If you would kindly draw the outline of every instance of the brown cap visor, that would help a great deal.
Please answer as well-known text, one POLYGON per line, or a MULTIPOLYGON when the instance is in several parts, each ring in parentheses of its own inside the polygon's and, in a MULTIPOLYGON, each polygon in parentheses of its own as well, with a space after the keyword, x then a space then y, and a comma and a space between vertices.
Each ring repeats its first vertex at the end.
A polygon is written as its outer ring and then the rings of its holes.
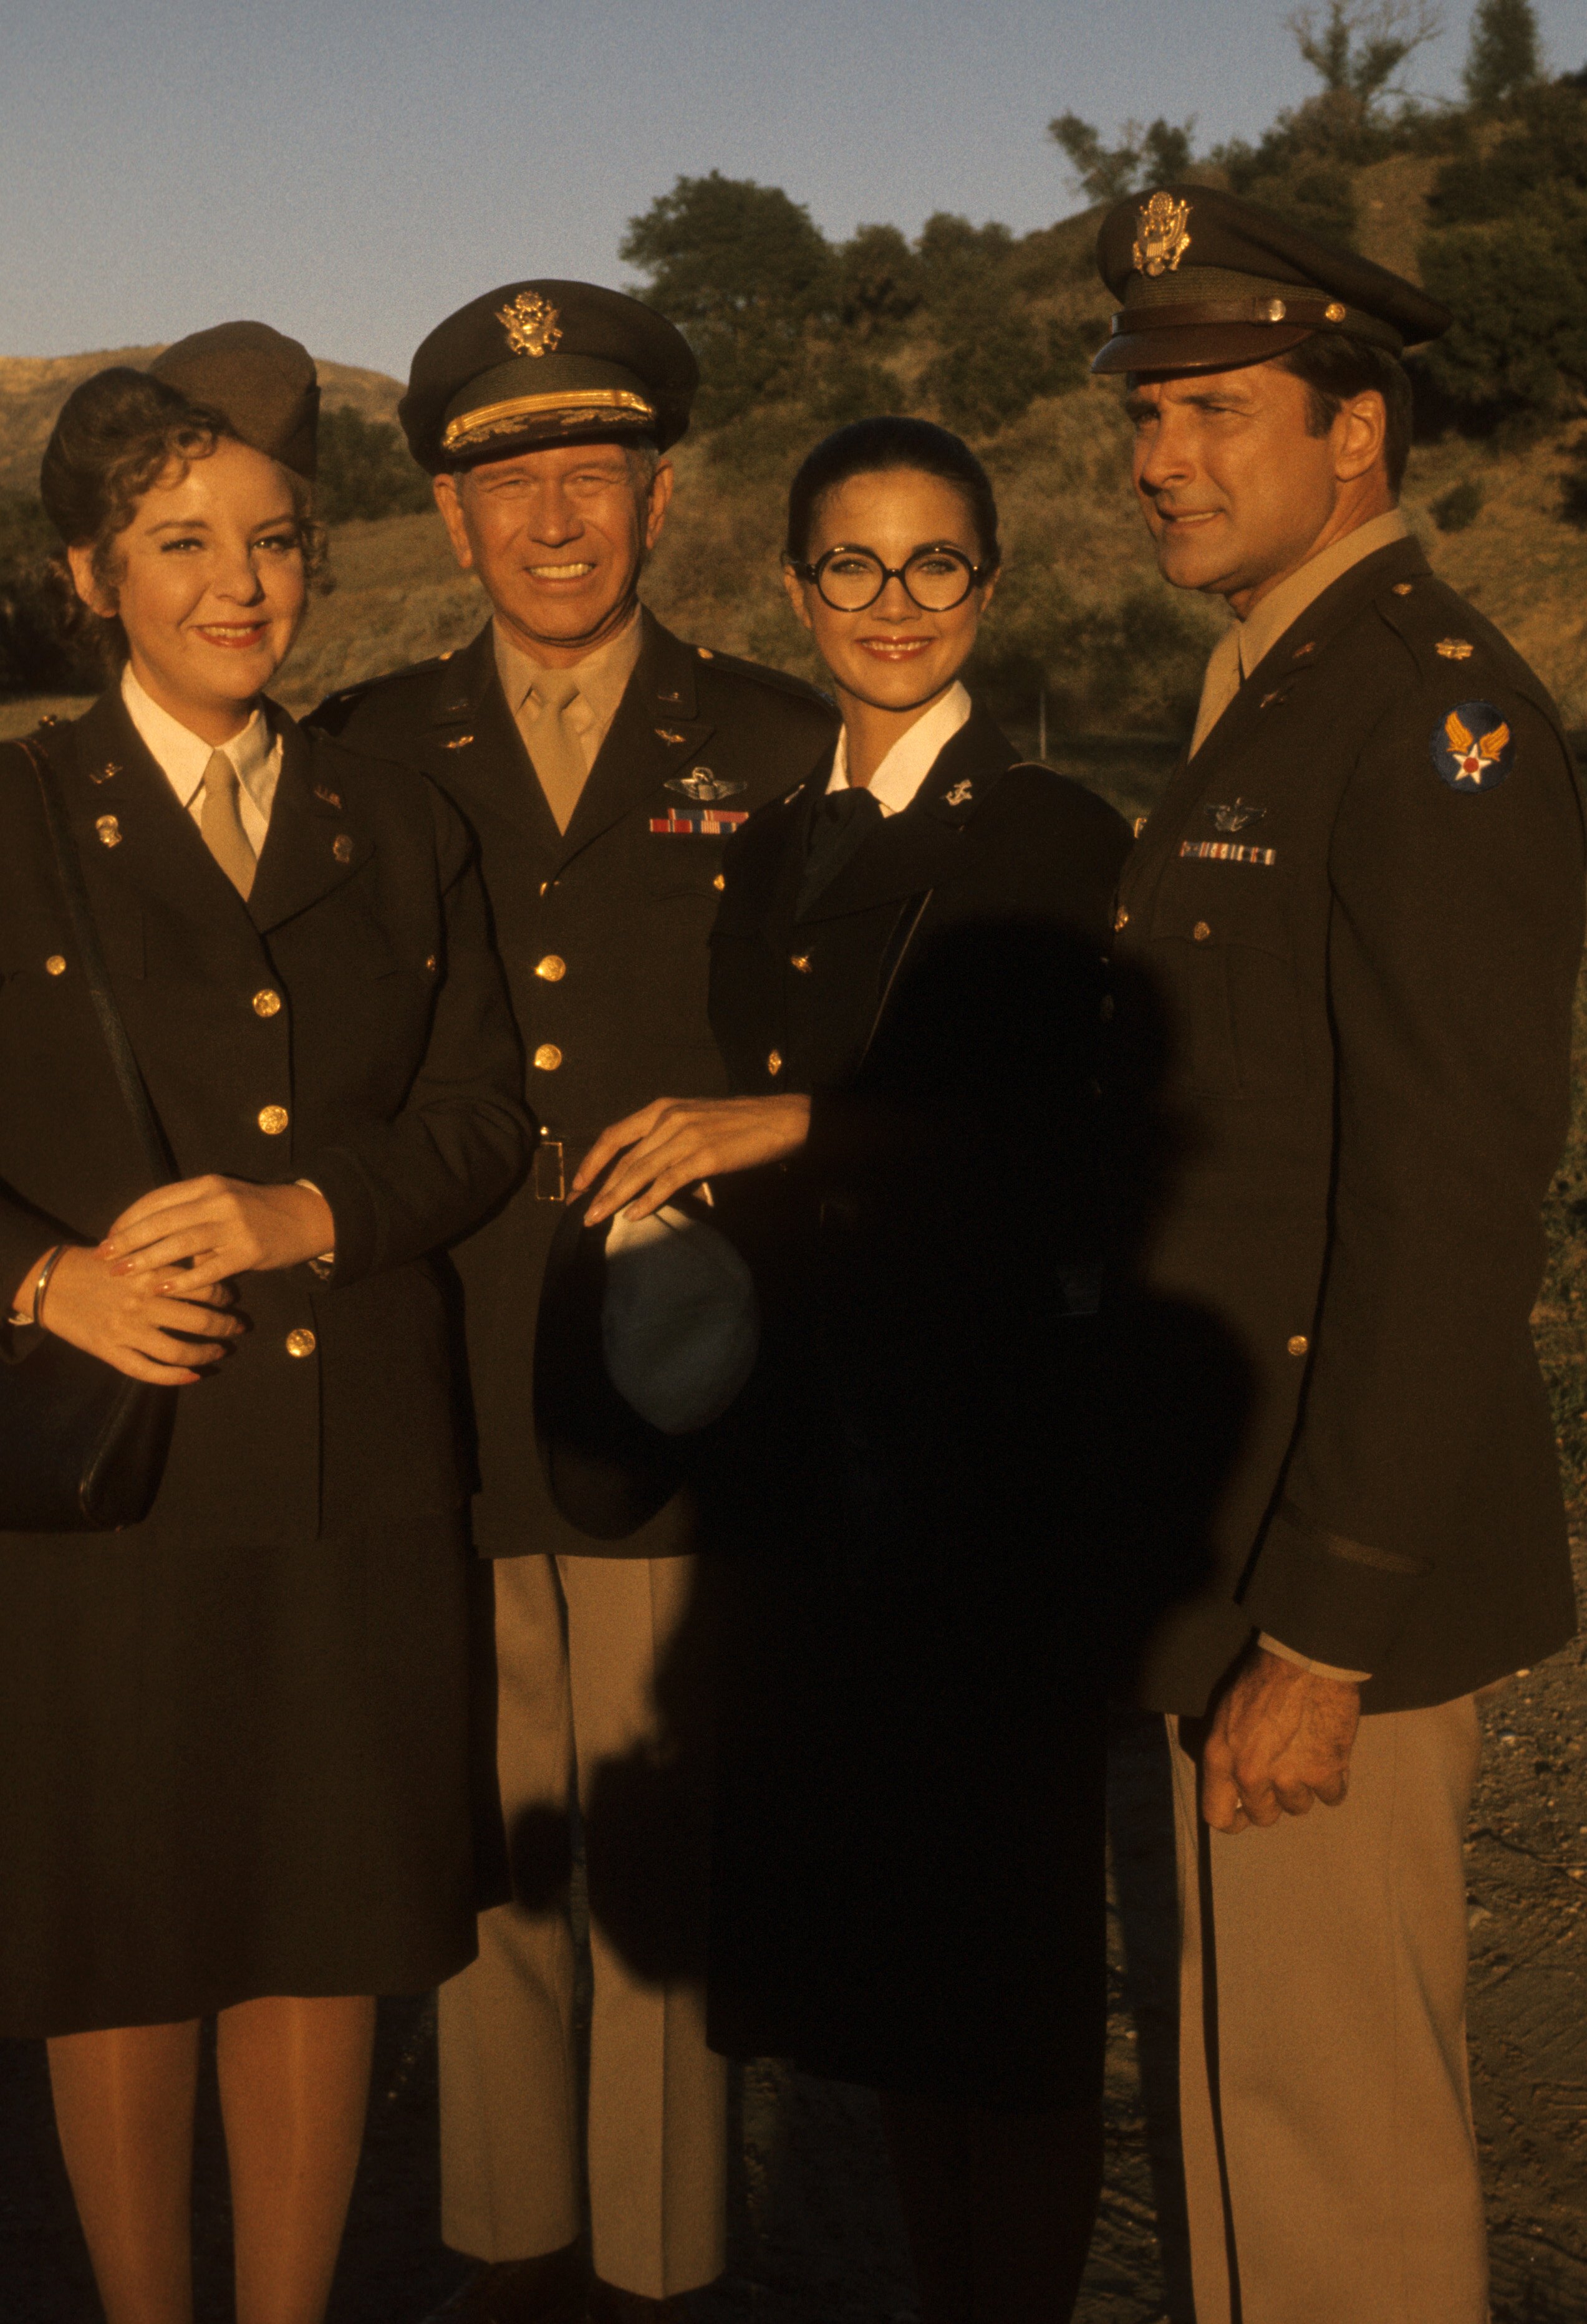
POLYGON ((1110 339, 1093 360, 1090 370, 1096 374, 1213 372, 1257 364, 1282 354, 1315 334, 1315 326, 1303 322, 1275 324, 1204 322, 1126 331, 1110 339))

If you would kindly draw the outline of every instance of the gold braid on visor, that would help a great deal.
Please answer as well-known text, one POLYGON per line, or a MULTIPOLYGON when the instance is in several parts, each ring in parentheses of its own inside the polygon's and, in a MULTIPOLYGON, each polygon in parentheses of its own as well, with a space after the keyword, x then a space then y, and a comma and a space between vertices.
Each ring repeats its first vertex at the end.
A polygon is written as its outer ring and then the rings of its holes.
POLYGON ((496 437, 519 432, 524 420, 539 415, 565 428, 655 422, 656 408, 639 394, 621 389, 587 389, 515 398, 467 411, 446 425, 441 440, 442 452, 448 454, 488 441, 496 437))

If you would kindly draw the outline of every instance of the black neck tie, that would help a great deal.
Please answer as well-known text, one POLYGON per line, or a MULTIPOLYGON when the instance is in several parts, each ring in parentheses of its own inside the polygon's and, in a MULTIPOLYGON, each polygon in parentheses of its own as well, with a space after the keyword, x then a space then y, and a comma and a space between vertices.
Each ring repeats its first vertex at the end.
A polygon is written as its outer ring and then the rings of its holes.
POLYGON ((804 875, 796 908, 796 917, 801 918, 810 905, 854 856, 884 818, 881 807, 867 788, 847 788, 824 796, 812 820, 804 875))

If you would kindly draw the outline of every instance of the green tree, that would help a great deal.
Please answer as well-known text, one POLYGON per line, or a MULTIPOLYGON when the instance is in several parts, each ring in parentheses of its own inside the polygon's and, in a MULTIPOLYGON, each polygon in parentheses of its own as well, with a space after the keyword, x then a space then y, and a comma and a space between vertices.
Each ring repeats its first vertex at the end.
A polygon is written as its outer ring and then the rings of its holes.
POLYGON ((1176 126, 1159 116, 1145 130, 1139 122, 1127 122, 1118 130, 1119 144, 1105 148, 1098 129, 1070 111, 1048 123, 1047 135, 1066 153, 1077 187, 1094 203, 1111 203, 1140 187, 1179 180, 1191 164, 1194 118, 1176 126))
POLYGON ((862 341, 890 338, 920 306, 923 294, 920 260, 899 228, 888 224, 863 225, 836 253, 835 307, 840 326, 862 341))
POLYGON ((727 178, 715 169, 703 178, 678 177, 671 191, 630 221, 619 254, 649 278, 641 295, 683 330, 696 351, 703 375, 697 416, 706 426, 718 424, 763 400, 798 393, 804 384, 808 327, 830 307, 835 289, 834 253, 806 209, 780 189, 727 178))
POLYGON ((1536 12, 1528 0, 1479 0, 1472 23, 1468 56, 1462 78, 1472 104, 1483 107, 1494 106, 1536 84, 1541 76, 1538 28, 1536 12))
POLYGON ((315 499, 316 513, 328 525, 417 512, 432 506, 430 481, 412 458, 398 429, 392 424, 366 420, 352 406, 337 406, 321 412, 315 499))
POLYGON ((1522 92, 1507 109, 1504 132, 1484 152, 1458 156, 1442 170, 1429 198, 1430 229, 1418 253, 1424 282, 1457 318, 1449 333, 1416 356, 1416 364, 1452 419, 1474 430, 1531 423, 1559 412, 1587 392, 1587 89, 1564 79, 1522 92))

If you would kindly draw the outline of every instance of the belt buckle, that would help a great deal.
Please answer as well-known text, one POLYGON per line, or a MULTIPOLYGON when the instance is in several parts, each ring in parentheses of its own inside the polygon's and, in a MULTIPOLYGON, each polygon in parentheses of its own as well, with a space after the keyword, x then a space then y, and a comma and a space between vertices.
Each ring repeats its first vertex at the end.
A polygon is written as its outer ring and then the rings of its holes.
POLYGON ((532 1185, 534 1200, 561 1204, 566 1200, 564 1154, 564 1141, 542 1138, 534 1148, 532 1185))

